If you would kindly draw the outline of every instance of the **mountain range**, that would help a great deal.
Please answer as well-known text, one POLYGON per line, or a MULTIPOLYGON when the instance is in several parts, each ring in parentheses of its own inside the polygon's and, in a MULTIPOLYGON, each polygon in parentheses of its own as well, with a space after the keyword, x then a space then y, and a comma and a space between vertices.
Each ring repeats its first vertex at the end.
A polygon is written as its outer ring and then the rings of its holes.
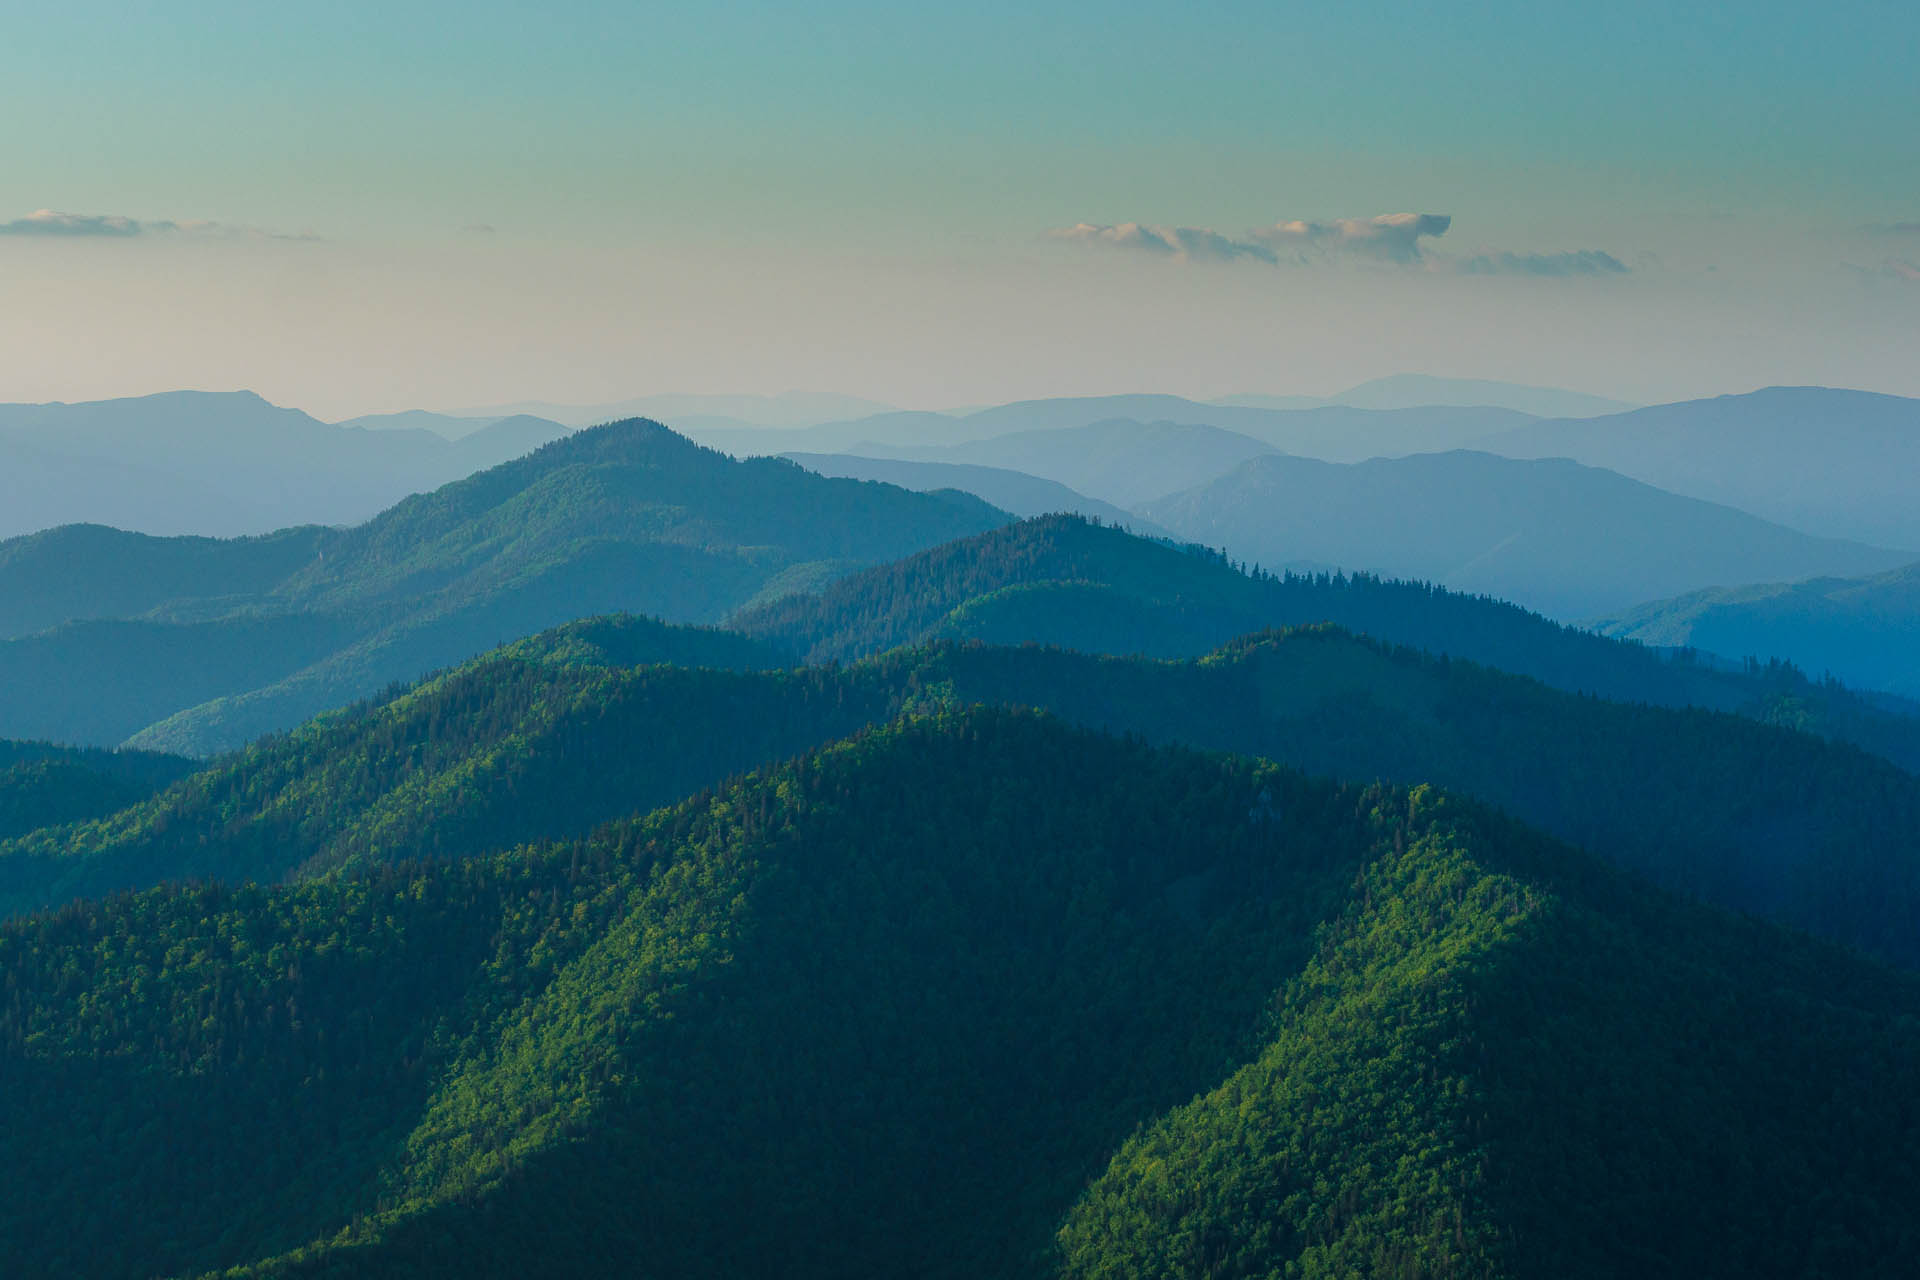
POLYGON ((1558 418, 1592 417, 1627 411, 1638 406, 1624 401, 1555 388, 1491 381, 1416 374, 1401 374, 1372 379, 1325 399, 1302 396, 1242 395, 1222 398, 1214 403, 1266 408, 1297 409, 1339 405, 1356 408, 1389 410, 1441 406, 1504 408, 1539 417, 1558 418))
POLYGON ((1811 671, 1827 673, 1859 688, 1920 696, 1920 564, 1861 579, 1827 578, 1696 591, 1597 620, 1593 625, 1600 632, 1656 646, 1689 646, 1734 655, 1789 654, 1811 671))
POLYGON ((1913 477, 1920 474, 1920 400, 1823 387, 1775 387, 1747 394, 1653 406, 1602 418, 1531 423, 1485 439, 1475 446, 1516 458, 1563 457, 1612 470, 1672 492, 1726 504, 1810 533, 1920 550, 1920 505, 1914 502, 1913 477))
POLYGON ((1863 751, 1741 716, 1601 701, 1472 664, 1389 647, 1325 625, 1244 637, 1194 661, 1117 660, 1064 649, 939 641, 854 664, 788 669, 779 648, 731 633, 618 617, 583 621, 514 644, 431 680, 227 757, 185 782, 100 820, 0 842, 0 913, 17 913, 170 881, 300 881, 420 857, 477 856, 520 842, 584 836, 598 822, 683 799, 742 771, 916 711, 982 704, 1040 707, 1082 725, 1164 742, 1247 752, 1327 777, 1435 782, 1478 797, 1674 889, 1801 927, 1917 967, 1920 951, 1905 924, 1920 910, 1920 863, 1910 839, 1920 824, 1920 781, 1863 751))
POLYGON ((781 455, 818 474, 882 482, 921 492, 947 489, 969 493, 1012 515, 1027 517, 1058 513, 1075 514, 1132 529, 1146 536, 1172 538, 1171 534, 1143 517, 1114 504, 1085 496, 1064 485, 1018 470, 965 464, 862 457, 852 454, 788 453, 781 455))
POLYGON ((655 1275, 1357 1274, 1391 1261, 1404 1274, 1737 1276, 1894 1275, 1908 1256, 1920 984, 1788 932, 1672 900, 1490 810, 1434 789, 1338 786, 1264 763, 1106 738, 1028 713, 973 708, 894 721, 645 817, 489 857, 343 873, 280 889, 181 886, 89 902, 0 927, 0 964, 14 984, 0 1015, 0 1199, 11 1261, 36 1275, 623 1275, 640 1256, 655 1275), (114 1206, 114 1230, 88 1230, 100 1205, 114 1206))
POLYGON ((1779 598, 1845 632, 1905 609, 1906 569, 1642 610, 1643 643, 1562 624, 1484 589, 1574 608, 1633 583, 1900 564, 1900 553, 1815 538, 1583 464, 1455 451, 1336 463, 1285 453, 1267 436, 1165 417, 1072 420, 1110 403, 1009 407, 1039 425, 929 452, 1014 449, 1088 485, 936 457, 730 458, 648 420, 584 428, 345 527, 305 523, 248 538, 165 537, 80 523, 0 542, 0 836, 0 1271, 107 1279, 661 1275, 1710 1277, 1903 1277, 1915 1252, 1920 1045, 1920 702, 1694 649, 1726 611, 1779 598), (1139 503, 1182 543, 1099 490, 1196 476, 1192 488, 1139 503))
POLYGON ((1276 566, 1302 560, 1441 584, 1455 590, 1504 598, 1562 620, 1577 620, 1700 586, 1878 572, 1910 564, 1914 554, 1802 534, 1721 505, 1675 496, 1612 472, 1559 459, 1523 461, 1461 450, 1343 465, 1281 455, 1255 456, 1219 478, 1140 506, 1143 514, 1188 540, 1223 547, 1231 555, 1276 566))
POLYGON ((96 523, 149 534, 231 536, 258 534, 304 523, 347 524, 365 520, 411 493, 425 491, 516 457, 565 433, 552 422, 504 417, 454 442, 422 430, 375 431, 328 425, 296 410, 275 407, 252 393, 171 392, 147 397, 78 404, 0 405, 0 539, 73 523, 96 523))
POLYGON ((1281 409, 1198 402, 1170 395, 1122 395, 1021 401, 958 414, 900 411, 787 431, 680 419, 670 423, 703 443, 739 455, 797 452, 852 452, 870 456, 891 456, 892 449, 929 460, 1011 465, 990 453, 993 440, 1072 430, 1100 423, 1206 428, 1254 439, 1268 449, 1344 461, 1463 446, 1535 421, 1532 416, 1501 408, 1477 406, 1426 406, 1379 411, 1338 405, 1281 409))
POLYGON ((780 459, 734 462, 652 424, 635 421, 569 435, 518 460, 411 499, 354 529, 293 531, 268 540, 160 542, 106 530, 60 530, 0 546, 0 598, 18 601, 14 638, 0 642, 0 675, 13 693, 0 704, 0 729, 6 736, 108 746, 136 736, 140 745, 197 754, 226 749, 512 639, 583 614, 628 608, 678 621, 713 622, 764 592, 779 594, 827 576, 992 527, 1009 518, 966 494, 914 494, 892 486, 822 478, 780 459), (178 567, 173 579, 127 573, 135 558, 178 567))

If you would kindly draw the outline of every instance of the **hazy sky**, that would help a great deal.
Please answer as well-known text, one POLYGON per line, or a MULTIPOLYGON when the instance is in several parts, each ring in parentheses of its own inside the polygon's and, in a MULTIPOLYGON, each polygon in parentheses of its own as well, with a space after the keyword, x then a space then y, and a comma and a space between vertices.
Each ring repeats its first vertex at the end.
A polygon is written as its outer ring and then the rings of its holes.
POLYGON ((1920 6, 1906 3, 1308 4, 905 4, 361 3, 295 6, 203 1, 0 3, 0 400, 86 399, 180 387, 247 388, 327 416, 538 398, 587 403, 663 391, 837 390, 917 406, 1118 390, 1324 393, 1377 374, 1412 371, 1550 383, 1643 401, 1803 381, 1920 394, 1920 6))

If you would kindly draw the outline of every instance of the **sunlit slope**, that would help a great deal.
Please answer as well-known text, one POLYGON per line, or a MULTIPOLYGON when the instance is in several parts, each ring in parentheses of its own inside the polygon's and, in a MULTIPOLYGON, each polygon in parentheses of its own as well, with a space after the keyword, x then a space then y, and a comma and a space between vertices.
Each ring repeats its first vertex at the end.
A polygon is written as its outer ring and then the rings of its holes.
POLYGON ((34 832, 0 844, 0 906, 13 913, 168 880, 306 879, 361 865, 492 852, 522 840, 566 838, 909 711, 983 704, 1043 707, 1073 722, 1152 740, 1261 755, 1314 773, 1356 781, 1435 782, 1494 803, 1601 856, 1703 900, 1768 916, 1909 964, 1920 964, 1912 922, 1920 913, 1920 780, 1857 749, 1731 715, 1600 702, 1466 663, 1391 649, 1324 627, 1253 637, 1198 661, 1120 660, 1050 649, 935 645, 848 667, 754 672, 771 661, 738 637, 613 618, 569 627, 509 648, 379 704, 320 721, 221 762, 147 802, 92 822, 34 832), (654 664, 674 655, 734 670, 691 670, 654 664))
POLYGON ((135 1277, 221 1270, 274 1276, 579 1275, 833 1275, 1193 1274, 1458 1274, 1530 1276, 1567 1261, 1597 1275, 1895 1275, 1906 1265, 1918 1119, 1905 1085, 1920 1062, 1913 981, 1764 927, 1676 903, 1490 812, 1434 793, 1337 787, 1259 764, 1086 734, 1031 715, 976 710, 891 726, 584 840, 478 861, 379 871, 270 892, 163 891, 83 906, 0 930, 10 1000, 0 1008, 0 1196, 12 1258, 29 1273, 135 1277))

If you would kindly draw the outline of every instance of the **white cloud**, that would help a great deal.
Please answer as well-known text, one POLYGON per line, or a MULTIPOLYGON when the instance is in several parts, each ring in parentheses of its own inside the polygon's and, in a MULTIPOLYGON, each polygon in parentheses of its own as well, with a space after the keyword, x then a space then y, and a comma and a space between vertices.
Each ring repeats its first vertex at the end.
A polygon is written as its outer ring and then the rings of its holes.
POLYGON ((318 241, 320 237, 310 232, 290 233, 207 220, 174 221, 170 220, 143 221, 120 215, 79 214, 43 209, 11 221, 0 223, 0 235, 30 236, 123 238, 156 234, 174 234, 210 238, 318 241))
POLYGON ((1284 221, 1252 233, 1259 240, 1276 247, 1290 250, 1300 260, 1345 254, 1374 258, 1401 264, 1414 264, 1422 261, 1421 239, 1442 237, 1451 227, 1452 215, 1425 213, 1394 213, 1365 218, 1348 218, 1324 222, 1300 220, 1284 221))
POLYGON ((1237 239, 1206 228, 1128 223, 1110 224, 1082 223, 1049 231, 1049 237, 1188 262, 1257 262, 1275 265, 1313 266, 1347 260, 1418 269, 1435 274, 1504 275, 1544 277, 1593 277, 1630 274, 1632 269, 1613 253, 1597 249, 1536 253, 1485 250, 1463 258, 1430 251, 1426 242, 1442 237, 1452 228, 1452 215, 1408 212, 1324 221, 1290 220, 1252 231, 1237 239))
POLYGON ((1920 284, 1920 264, 1908 259, 1888 258, 1876 265, 1863 267, 1855 264, 1847 264, 1847 269, 1863 280, 1894 280, 1912 284, 1920 284))
POLYGON ((1115 225, 1083 223, 1053 230, 1048 233, 1053 238, 1106 246, 1188 261, 1227 262, 1246 259, 1273 264, 1277 256, 1263 245, 1248 241, 1237 241, 1206 228, 1151 226, 1131 222, 1115 225))
POLYGON ((142 223, 129 218, 113 215, 83 215, 43 209, 0 225, 0 235, 101 236, 124 237, 138 235, 147 229, 142 223))

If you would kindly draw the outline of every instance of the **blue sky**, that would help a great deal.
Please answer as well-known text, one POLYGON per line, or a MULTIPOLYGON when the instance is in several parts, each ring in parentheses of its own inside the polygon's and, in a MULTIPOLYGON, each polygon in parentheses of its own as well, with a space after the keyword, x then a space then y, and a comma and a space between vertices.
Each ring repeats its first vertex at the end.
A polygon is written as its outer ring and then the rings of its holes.
POLYGON ((0 399, 79 398, 183 385, 242 386, 328 413, 525 398, 590 400, 670 390, 839 389, 917 405, 1112 389, 1317 391, 1401 369, 1563 383, 1640 400, 1817 380, 1919 393, 1920 221, 1920 16, 1898 4, 1007 5, 349 3, 307 8, 231 3, 5 5, 0 107, 11 122, 0 179, 0 279, 12 304, 0 322, 0 399), (1444 215, 1446 230, 1404 243, 1378 218, 1403 213, 1444 215))

